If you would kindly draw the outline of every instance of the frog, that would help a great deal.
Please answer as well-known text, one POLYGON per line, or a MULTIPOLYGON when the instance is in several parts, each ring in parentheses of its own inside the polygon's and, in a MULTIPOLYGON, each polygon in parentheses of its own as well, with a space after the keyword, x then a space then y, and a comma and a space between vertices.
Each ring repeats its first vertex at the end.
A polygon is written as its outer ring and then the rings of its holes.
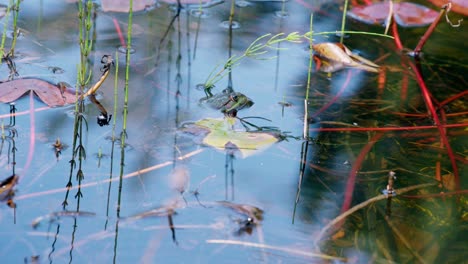
POLYGON ((251 107, 254 103, 250 98, 243 94, 239 92, 235 92, 232 88, 226 88, 220 93, 205 97, 201 98, 199 102, 202 105, 206 105, 213 109, 219 110, 223 113, 228 115, 235 116, 237 112, 242 109, 251 107))

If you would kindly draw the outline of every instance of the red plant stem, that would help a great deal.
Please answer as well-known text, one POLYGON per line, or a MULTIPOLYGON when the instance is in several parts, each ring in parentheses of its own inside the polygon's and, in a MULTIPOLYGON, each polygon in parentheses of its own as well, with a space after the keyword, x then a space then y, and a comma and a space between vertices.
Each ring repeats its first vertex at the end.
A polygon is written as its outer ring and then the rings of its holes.
POLYGON ((30 123, 30 140, 27 158, 26 162, 23 169, 23 175, 25 175, 27 170, 28 170, 32 162, 35 148, 35 121, 34 100, 34 92, 30 90, 30 119, 29 117, 30 123))
MULTIPOLYGON (((433 129, 437 129, 440 127, 436 126, 432 126, 428 125, 426 126, 403 127, 356 127, 334 128, 311 128, 310 127, 309 132, 360 132, 381 131, 407 131, 414 130, 433 129)), ((443 129, 444 128, 449 128, 468 127, 468 123, 462 123, 458 124, 449 124, 441 125, 443 129)))
POLYGON ((364 160, 368 153, 374 145, 385 133, 376 133, 369 141, 361 150, 354 163, 350 171, 349 175, 345 189, 344 196, 344 201, 341 209, 341 213, 346 212, 350 208, 352 200, 355 184, 356 178, 364 160))
POLYGON ((113 18, 113 22, 117 33, 119 37, 120 42, 122 47, 127 47, 126 45, 125 38, 124 38, 119 24, 117 20, 118 19, 113 18))
POLYGON ((403 46, 400 39, 397 28, 397 23, 396 25, 395 20, 396 19, 392 18, 392 33, 394 38, 395 44, 398 50, 401 51, 403 48, 403 46))
MULTIPOLYGON (((416 133, 412 132, 406 132, 398 134, 399 137, 405 138, 418 137, 423 138, 427 138, 434 137, 439 135, 434 132, 428 132, 430 131, 426 132, 420 132, 416 133)), ((453 136, 459 136, 464 135, 464 136, 468 135, 468 131, 458 130, 460 131, 450 131, 449 130, 448 135, 453 136)), ((466 161, 468 164, 468 159, 466 161)), ((436 140, 433 140, 430 142, 434 141, 436 140)))
POLYGON ((440 11, 438 16, 433 22, 427 30, 423 36, 418 43, 416 47, 413 52, 414 54, 414 56, 419 56, 422 49, 424 45, 425 44, 439 22, 445 11, 447 7, 447 5, 444 5, 440 11))
POLYGON ((468 96, 468 90, 466 90, 460 93, 450 97, 446 99, 439 104, 439 107, 441 107, 453 101, 465 96, 468 96))
MULTIPOLYGON (((427 87, 426 86, 420 70, 418 66, 412 62, 408 60, 409 64, 416 76, 416 80, 420 88, 425 102, 429 112, 431 116, 439 131, 441 139, 443 143, 447 149, 447 153, 451 162, 452 167, 455 178, 456 188, 458 191, 460 188, 460 182, 458 170, 455 157, 452 149, 450 145, 446 134, 445 127, 440 121, 432 102, 431 95, 427 87)), ((421 39, 414 51, 414 55, 418 57, 420 51, 432 32, 439 21, 443 13, 447 7, 444 5, 439 14, 438 18, 434 21, 421 39)), ((392 28, 396 46, 400 50, 402 50, 402 46, 395 23, 393 22, 392 28)))
MULTIPOLYGON (((428 116, 428 114, 407 113, 399 112, 392 112, 392 114, 397 115, 403 117, 409 117, 424 118, 428 116)), ((468 111, 463 111, 465 112, 448 113, 444 114, 448 117, 461 116, 468 115, 468 111)))
POLYGON ((445 127, 441 123, 434 107, 432 103, 430 92, 426 86, 423 78, 419 68, 413 62, 409 61, 409 64, 416 76, 417 82, 420 88, 427 107, 432 117, 432 118, 438 129, 443 143, 447 149, 447 153, 451 162, 452 167, 455 179, 456 189, 459 190, 460 188, 460 182, 458 170, 455 157, 446 134, 445 127))
POLYGON ((446 113, 447 117, 451 117, 458 116, 468 115, 468 111, 466 111, 464 112, 451 113, 447 114, 446 113))
POLYGON ((428 114, 409 113, 399 112, 392 112, 392 114, 397 115, 401 117, 411 117, 420 118, 424 118, 428 117, 428 114))
POLYGON ((408 80, 409 78, 408 73, 409 72, 405 71, 403 73, 401 85, 401 89, 400 96, 401 102, 405 102, 407 100, 408 88, 408 80))
POLYGON ((327 109, 340 98, 341 94, 344 92, 348 85, 351 79, 351 71, 349 71, 348 70, 346 79, 339 91, 336 94, 328 103, 323 106, 313 114, 312 113, 311 118, 315 118, 316 117, 320 114, 327 109))
POLYGON ((457 191, 447 192, 431 194, 417 195, 400 195, 399 197, 407 198, 412 199, 419 199, 434 198, 447 197, 445 196, 461 195, 468 194, 468 190, 459 190, 457 191))
POLYGON ((379 71, 378 76, 378 82, 377 80, 378 86, 378 94, 377 99, 380 100, 385 89, 386 79, 386 70, 383 66, 383 69, 379 71))

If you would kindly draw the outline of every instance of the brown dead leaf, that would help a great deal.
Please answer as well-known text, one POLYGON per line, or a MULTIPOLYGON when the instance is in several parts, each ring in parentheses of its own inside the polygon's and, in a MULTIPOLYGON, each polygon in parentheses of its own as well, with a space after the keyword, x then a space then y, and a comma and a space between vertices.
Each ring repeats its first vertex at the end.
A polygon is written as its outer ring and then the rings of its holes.
POLYGON ((61 89, 57 86, 44 80, 28 78, 29 79, 18 79, 6 82, 0 83, 0 102, 7 103, 13 102, 25 94, 30 91, 35 93, 44 103, 51 107, 63 106, 63 105, 75 103, 76 99, 75 92, 70 89, 66 88, 61 89))
POLYGON ((371 72, 378 72, 379 66, 368 60, 358 55, 353 53, 344 45, 339 43, 326 42, 313 45, 315 56, 319 58, 320 70, 326 72, 334 72, 346 67, 355 68, 371 72))
POLYGON ((0 201, 4 201, 10 199, 14 194, 14 193, 13 189, 18 182, 18 177, 17 175, 13 175, 0 182, 0 201))

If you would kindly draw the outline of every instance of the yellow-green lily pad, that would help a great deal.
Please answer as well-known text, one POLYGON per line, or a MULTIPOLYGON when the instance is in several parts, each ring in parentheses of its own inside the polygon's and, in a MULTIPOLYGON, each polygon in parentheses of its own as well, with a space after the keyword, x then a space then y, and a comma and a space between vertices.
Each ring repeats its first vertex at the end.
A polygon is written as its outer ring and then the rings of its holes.
POLYGON ((203 137, 200 141, 203 144, 224 152, 226 151, 234 153, 240 157, 244 158, 259 152, 267 148, 279 140, 275 134, 266 132, 256 132, 232 129, 236 119, 234 118, 226 118, 222 119, 206 118, 190 124, 186 124, 182 129, 182 131, 193 135, 203 137))

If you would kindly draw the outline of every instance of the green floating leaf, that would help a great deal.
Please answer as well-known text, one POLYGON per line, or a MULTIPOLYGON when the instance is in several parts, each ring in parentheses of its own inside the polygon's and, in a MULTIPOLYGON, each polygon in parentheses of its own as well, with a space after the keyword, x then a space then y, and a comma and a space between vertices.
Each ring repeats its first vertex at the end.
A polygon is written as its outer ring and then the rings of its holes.
POLYGON ((263 132, 259 132, 239 131, 232 128, 233 123, 237 120, 233 118, 219 119, 206 118, 198 121, 184 128, 183 131, 193 134, 194 130, 204 131, 206 133, 202 133, 203 138, 201 141, 202 144, 213 147, 221 151, 226 151, 235 153, 241 157, 245 158, 266 149, 274 143, 278 141, 278 137, 271 133, 263 132))

